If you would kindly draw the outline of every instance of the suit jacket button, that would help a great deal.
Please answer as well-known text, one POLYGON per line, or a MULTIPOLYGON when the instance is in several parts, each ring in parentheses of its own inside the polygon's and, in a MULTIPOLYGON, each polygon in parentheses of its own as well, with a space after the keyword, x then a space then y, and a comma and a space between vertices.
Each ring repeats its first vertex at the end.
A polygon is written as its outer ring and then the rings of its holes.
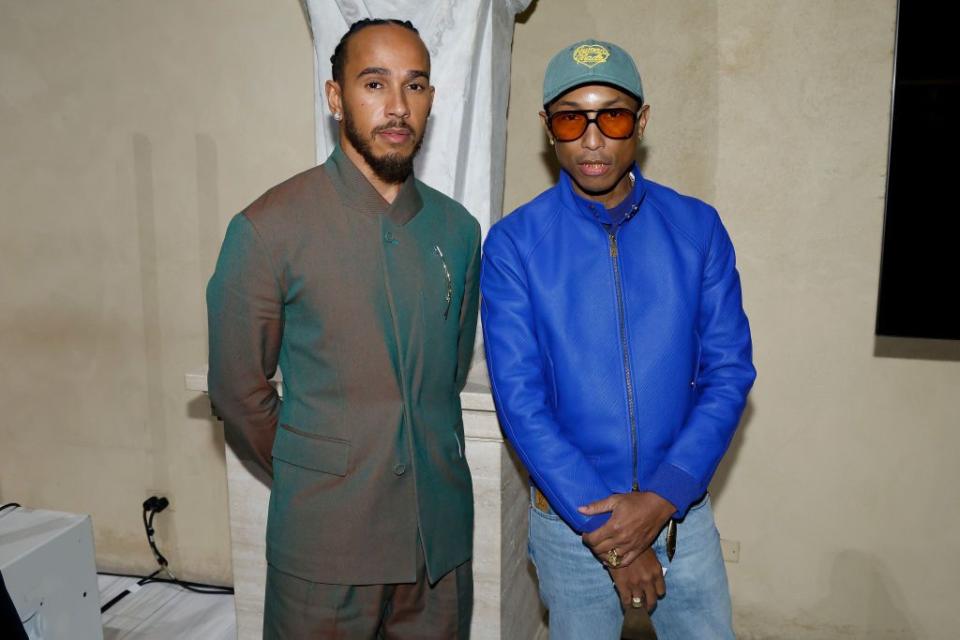
POLYGON ((405 472, 406 468, 404 464, 396 464, 394 467, 394 473, 398 476, 402 476, 405 472))

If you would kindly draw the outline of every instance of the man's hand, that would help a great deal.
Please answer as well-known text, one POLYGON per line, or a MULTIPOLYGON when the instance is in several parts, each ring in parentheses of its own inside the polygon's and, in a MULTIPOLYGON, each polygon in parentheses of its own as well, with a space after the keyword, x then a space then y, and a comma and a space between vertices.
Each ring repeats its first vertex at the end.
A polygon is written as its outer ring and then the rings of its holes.
POLYGON ((603 526, 592 532, 583 535, 583 540, 601 560, 606 561, 608 552, 615 548, 621 561, 618 566, 625 567, 631 564, 654 540, 670 517, 676 510, 675 506, 655 493, 649 492, 632 492, 621 494, 613 494, 604 499, 578 508, 580 513, 590 516, 606 512, 612 512, 612 516, 603 526))
POLYGON ((638 605, 646 608, 649 613, 654 609, 659 598, 665 596, 666 588, 662 568, 653 550, 647 547, 629 567, 613 568, 608 568, 621 600, 622 607, 626 610, 634 606, 634 598, 639 598, 642 603, 638 605))

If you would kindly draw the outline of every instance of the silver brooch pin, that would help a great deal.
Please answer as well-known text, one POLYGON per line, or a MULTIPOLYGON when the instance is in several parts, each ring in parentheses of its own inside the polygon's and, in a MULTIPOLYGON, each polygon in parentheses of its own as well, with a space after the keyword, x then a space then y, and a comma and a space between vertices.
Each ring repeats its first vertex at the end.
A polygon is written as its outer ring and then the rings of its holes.
POLYGON ((451 275, 445 260, 444 255, 439 245, 435 245, 434 250, 436 254, 440 259, 446 282, 445 307, 442 315, 444 320, 447 320, 453 296, 453 284, 451 275))

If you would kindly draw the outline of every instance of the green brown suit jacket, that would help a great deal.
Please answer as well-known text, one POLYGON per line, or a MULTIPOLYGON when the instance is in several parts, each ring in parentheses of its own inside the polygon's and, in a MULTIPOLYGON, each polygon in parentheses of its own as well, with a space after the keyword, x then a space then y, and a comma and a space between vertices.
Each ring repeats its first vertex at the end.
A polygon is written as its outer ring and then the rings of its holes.
POLYGON ((276 569, 316 582, 344 584, 380 584, 415 581, 418 530, 431 583, 471 557, 473 518, 472 483, 463 450, 464 438, 459 397, 471 359, 477 320, 480 233, 477 221, 458 203, 410 177, 392 204, 386 202, 338 147, 326 162, 271 189, 231 221, 207 292, 210 346, 209 394, 216 414, 224 420, 228 439, 242 459, 252 460, 273 477, 267 532, 267 559, 276 569), (279 365, 283 375, 283 402, 269 382, 279 365))

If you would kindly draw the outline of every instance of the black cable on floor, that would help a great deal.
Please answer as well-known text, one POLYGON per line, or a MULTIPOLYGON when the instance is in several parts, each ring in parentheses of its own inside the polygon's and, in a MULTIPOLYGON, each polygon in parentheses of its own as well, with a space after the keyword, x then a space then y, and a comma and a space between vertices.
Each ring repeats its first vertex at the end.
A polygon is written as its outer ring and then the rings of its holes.
MULTIPOLYGON (((101 608, 101 614, 105 612, 125 597, 131 593, 131 590, 128 588, 116 596, 104 605, 101 608)), ((144 584, 158 574, 163 569, 159 569, 149 576, 140 578, 136 584, 138 587, 144 584)), ((109 575, 120 576, 123 574, 106 574, 109 575)), ((138 577, 136 576, 123 576, 126 577, 138 577)))
POLYGON ((173 584, 195 593, 211 595, 234 595, 234 588, 181 580, 176 577, 169 568, 167 559, 160 551, 154 539, 155 530, 153 526, 154 517, 168 506, 169 502, 166 498, 154 496, 145 501, 143 505, 142 519, 149 546, 160 568, 149 575, 144 577, 134 575, 106 572, 100 574, 121 577, 137 578, 136 589, 128 588, 101 607, 101 613, 104 613, 129 594, 147 584, 154 583, 162 583, 173 584), (162 572, 168 573, 169 578, 160 578, 156 576, 162 572))
MULTIPOLYGON (((233 595, 235 591, 232 587, 187 581, 176 579, 161 578, 155 577, 165 569, 161 568, 154 572, 148 576, 141 576, 130 574, 100 571, 99 574, 117 577, 121 577, 134 578, 138 579, 138 587, 151 583, 159 583, 174 584, 190 591, 203 594, 216 595, 233 595)), ((128 593, 125 592, 102 607, 102 612, 111 606, 128 593)))
POLYGON ((205 594, 230 595, 234 594, 234 588, 186 581, 176 578, 171 579, 163 578, 151 578, 144 583, 145 584, 153 582, 174 584, 193 592, 205 594))

